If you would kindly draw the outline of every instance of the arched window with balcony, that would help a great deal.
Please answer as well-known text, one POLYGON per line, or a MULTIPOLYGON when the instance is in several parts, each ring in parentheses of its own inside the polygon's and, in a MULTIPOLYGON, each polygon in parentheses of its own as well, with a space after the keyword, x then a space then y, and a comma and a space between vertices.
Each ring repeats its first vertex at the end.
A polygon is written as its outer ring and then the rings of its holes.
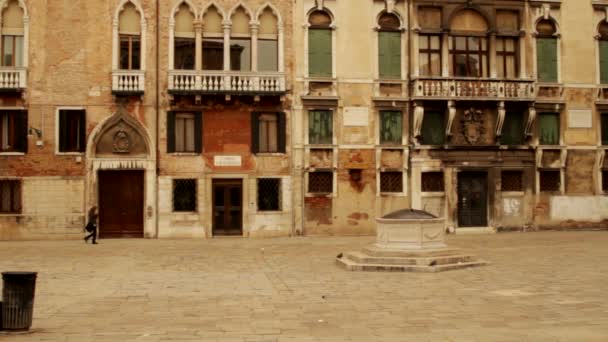
POLYGON ((488 24, 484 17, 478 12, 472 9, 464 9, 455 14, 450 23, 449 49, 451 62, 450 65, 450 74, 456 77, 487 77, 489 72, 488 55, 488 24))
POLYGON ((395 14, 386 12, 381 14, 378 20, 378 55, 379 79, 400 79, 401 77, 402 62, 401 55, 401 41, 402 37, 401 30, 401 21, 395 14))
POLYGON ((26 46, 27 42, 25 40, 27 19, 26 21, 25 7, 22 2, 15 0, 9 0, 2 4, 2 33, 2 67, 23 67, 27 66, 26 46))
POLYGON ((224 70, 224 46, 223 21, 223 16, 216 6, 211 4, 203 14, 203 42, 202 65, 204 70, 224 70))
POLYGON ((260 13, 258 17, 259 27, 257 55, 257 61, 258 71, 265 72, 272 72, 283 71, 279 69, 280 62, 279 54, 280 56, 279 19, 271 7, 267 6, 260 13))
POLYGON ((558 83, 558 53, 557 28, 553 20, 549 19, 541 19, 536 26, 536 43, 537 65, 537 77, 539 82, 546 83, 558 83))
POLYGON ((608 22, 603 20, 598 27, 598 42, 599 60, 599 64, 600 84, 608 84, 608 22))
POLYGON ((135 5, 129 1, 124 6, 119 16, 119 25, 118 29, 119 37, 119 68, 122 70, 138 70, 142 69, 142 65, 141 60, 142 56, 141 17, 139 12, 135 5))
POLYGON ((170 66, 176 70, 194 70, 196 57, 196 39, 194 26, 195 14, 189 4, 183 1, 176 10, 173 19, 172 24, 174 28, 173 35, 173 65, 170 66))
POLYGON ((309 15, 308 44, 308 72, 310 77, 333 77, 333 63, 332 18, 328 12, 324 10, 315 10, 309 15))
POLYGON ((233 12, 232 10, 231 19, 230 52, 230 70, 237 71, 251 71, 252 59, 252 43, 250 27, 251 17, 246 9, 240 4, 233 12))

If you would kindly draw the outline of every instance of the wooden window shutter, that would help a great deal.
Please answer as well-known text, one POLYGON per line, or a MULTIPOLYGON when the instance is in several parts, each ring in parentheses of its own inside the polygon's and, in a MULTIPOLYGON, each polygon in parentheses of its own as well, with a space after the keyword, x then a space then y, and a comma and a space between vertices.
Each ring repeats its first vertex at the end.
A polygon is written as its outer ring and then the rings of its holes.
POLYGON ((259 119, 259 113, 257 112, 252 112, 251 115, 251 126, 252 132, 251 137, 252 135, 251 149, 252 153, 256 154, 259 153, 259 119))
POLYGON ((505 120, 503 126, 501 140, 501 144, 506 145, 519 145, 523 143, 524 130, 523 123, 523 114, 520 112, 510 112, 506 114, 505 120))
POLYGON ((332 31, 327 29, 309 29, 309 72, 310 76, 327 77, 332 77, 332 31))
POLYGON ((547 82, 554 83, 558 81, 557 73, 558 66, 557 63, 557 39, 553 38, 537 38, 537 57, 538 79, 541 82, 547 82))
POLYGON ((168 113, 167 111, 167 153, 171 153, 175 152, 175 112, 173 112, 169 111, 168 113))
POLYGON ((380 144, 391 144, 400 145, 402 142, 402 113, 398 111, 380 111, 380 144))
POLYGON ((28 112, 24 110, 22 111, 18 111, 15 115, 15 138, 16 146, 15 150, 20 152, 27 153, 28 149, 28 112))
POLYGON ((64 110, 60 110, 59 113, 59 151, 64 153, 67 149, 67 142, 69 134, 68 133, 68 112, 64 110))
POLYGON ((282 153, 286 153, 286 129, 287 131, 286 122, 286 114, 283 112, 277 113, 278 117, 278 152, 282 153))
POLYGON ((428 145, 439 145, 445 143, 445 117, 444 113, 440 112, 426 112, 424 115, 422 127, 422 138, 423 144, 428 145))
POLYGON ((86 111, 84 110, 80 110, 79 113, 79 136, 78 138, 80 142, 79 148, 79 152, 85 152, 87 143, 86 138, 86 111))
POLYGON ((401 36, 400 32, 379 32, 378 38, 379 42, 378 50, 379 56, 379 74, 381 78, 401 78, 401 36))
POLYGON ((195 127, 194 128, 195 150, 196 153, 202 153, 202 145, 203 123, 203 113, 199 112, 194 114, 194 123, 195 127))
POLYGON ((599 40, 600 70, 600 82, 603 84, 608 84, 608 41, 605 41, 601 40, 600 42, 599 40))
POLYGON ((544 113, 539 116, 539 143, 542 145, 558 145, 559 141, 560 129, 559 114, 555 113, 544 113))

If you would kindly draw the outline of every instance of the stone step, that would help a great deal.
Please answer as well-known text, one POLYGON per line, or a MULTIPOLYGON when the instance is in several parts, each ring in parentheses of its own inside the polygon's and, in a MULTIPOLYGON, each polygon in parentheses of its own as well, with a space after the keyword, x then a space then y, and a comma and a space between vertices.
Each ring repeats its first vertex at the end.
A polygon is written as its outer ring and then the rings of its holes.
POLYGON ((362 252, 371 256, 380 257, 435 257, 442 256, 457 255, 461 253, 460 249, 454 248, 429 249, 413 250, 401 250, 397 249, 393 250, 384 248, 380 248, 373 245, 371 246, 367 246, 362 249, 362 252))
POLYGON ((470 262, 475 260, 475 256, 461 254, 441 256, 431 257, 388 257, 384 256, 380 257, 376 256, 371 256, 363 252, 349 252, 344 255, 349 259, 358 263, 367 264, 377 264, 400 265, 415 265, 424 266, 435 265, 439 266, 441 265, 463 263, 470 262))
POLYGON ((445 271, 465 268, 486 265, 489 263, 482 260, 461 263, 432 266, 410 265, 396 265, 386 264, 364 263, 358 263, 347 258, 341 257, 343 258, 336 258, 336 263, 343 268, 350 271, 377 271, 400 272, 440 272, 445 271))

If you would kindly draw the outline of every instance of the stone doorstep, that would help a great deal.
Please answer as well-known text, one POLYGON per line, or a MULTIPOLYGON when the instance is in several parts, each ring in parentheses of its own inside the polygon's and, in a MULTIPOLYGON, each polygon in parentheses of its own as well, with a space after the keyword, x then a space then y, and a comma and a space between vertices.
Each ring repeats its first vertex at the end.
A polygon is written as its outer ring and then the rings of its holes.
POLYGON ((450 248, 428 249, 413 250, 391 249, 381 248, 374 245, 363 247, 362 252, 370 256, 379 257, 393 257, 416 258, 432 257, 449 256, 457 255, 461 254, 461 250, 457 248, 450 248))
POLYGON ((373 256, 368 255, 362 252, 349 252, 342 256, 360 264, 377 264, 400 265, 410 265, 427 266, 432 264, 437 265, 442 265, 462 263, 475 261, 475 257, 472 255, 459 254, 455 255, 431 257, 395 257, 373 256))
POLYGON ((344 258, 336 258, 336 263, 341 267, 349 271, 377 271, 400 272, 423 272, 432 273, 479 266, 490 264, 483 260, 479 260, 471 262, 465 262, 453 264, 434 266, 403 265, 373 264, 360 264, 343 257, 344 258))

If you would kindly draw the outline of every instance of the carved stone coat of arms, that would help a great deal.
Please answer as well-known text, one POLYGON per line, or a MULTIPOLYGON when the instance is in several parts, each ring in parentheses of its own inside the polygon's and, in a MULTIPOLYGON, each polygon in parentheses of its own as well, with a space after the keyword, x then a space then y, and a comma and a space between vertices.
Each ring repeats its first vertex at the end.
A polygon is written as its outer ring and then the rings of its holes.
POLYGON ((472 145, 479 143, 485 131, 484 124, 483 111, 473 108, 471 108, 464 111, 463 119, 461 121, 461 132, 468 143, 472 145))

